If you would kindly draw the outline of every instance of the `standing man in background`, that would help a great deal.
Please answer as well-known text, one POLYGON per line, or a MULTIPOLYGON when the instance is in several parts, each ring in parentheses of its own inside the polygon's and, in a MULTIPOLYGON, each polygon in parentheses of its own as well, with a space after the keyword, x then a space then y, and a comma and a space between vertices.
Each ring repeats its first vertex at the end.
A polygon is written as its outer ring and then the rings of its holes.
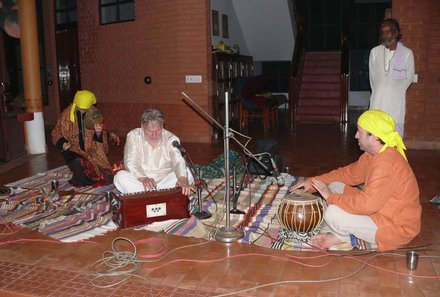
POLYGON ((382 44, 373 48, 370 53, 369 60, 369 75, 372 92, 370 99, 370 109, 379 109, 391 115, 396 123, 396 131, 404 138, 404 128, 406 108, 406 91, 413 81, 415 72, 414 63, 414 58, 412 50, 406 47, 399 41, 401 37, 401 30, 398 21, 389 17, 381 23, 380 34, 382 44))

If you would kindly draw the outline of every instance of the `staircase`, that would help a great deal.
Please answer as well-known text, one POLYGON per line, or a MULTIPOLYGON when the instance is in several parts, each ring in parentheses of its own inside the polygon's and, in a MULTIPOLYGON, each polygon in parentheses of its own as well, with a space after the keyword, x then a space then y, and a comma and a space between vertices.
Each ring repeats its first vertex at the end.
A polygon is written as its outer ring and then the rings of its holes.
POLYGON ((296 108, 295 121, 334 121, 339 122, 341 119, 341 83, 340 79, 341 59, 341 52, 306 52, 304 62, 299 98, 296 108))

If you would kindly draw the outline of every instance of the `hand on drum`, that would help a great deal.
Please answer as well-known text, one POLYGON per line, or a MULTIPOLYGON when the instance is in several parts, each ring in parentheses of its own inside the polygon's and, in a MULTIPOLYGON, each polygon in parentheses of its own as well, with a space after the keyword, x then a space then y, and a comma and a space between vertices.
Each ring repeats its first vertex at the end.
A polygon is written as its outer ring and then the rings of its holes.
POLYGON ((289 191, 292 192, 298 189, 303 188, 304 192, 311 192, 309 191, 314 190, 313 188, 311 179, 306 179, 306 180, 291 187, 290 187, 289 191))
POLYGON ((325 184, 321 181, 317 179, 313 178, 311 179, 312 185, 321 195, 326 201, 329 196, 330 196, 331 192, 327 185, 325 184))

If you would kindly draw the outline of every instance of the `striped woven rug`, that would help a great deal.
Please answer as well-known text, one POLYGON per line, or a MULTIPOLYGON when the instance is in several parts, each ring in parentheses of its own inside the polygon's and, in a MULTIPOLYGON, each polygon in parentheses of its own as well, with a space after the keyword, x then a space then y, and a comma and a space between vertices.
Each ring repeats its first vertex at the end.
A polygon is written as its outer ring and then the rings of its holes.
MULTIPOLYGON (((74 189, 67 181, 72 177, 66 165, 7 185, 13 194, 0 196, 0 223, 11 223, 36 230, 60 241, 71 242, 87 239, 118 228, 113 222, 109 204, 104 197, 105 192, 112 191, 119 194, 113 185, 96 188, 89 187, 75 188, 76 194, 66 195, 59 195, 51 190, 51 181, 58 180, 58 191, 68 191, 74 189)), ((269 248, 291 250, 299 250, 310 249, 306 242, 309 237, 320 232, 308 233, 293 233, 286 230, 280 225, 276 215, 278 207, 292 182, 297 181, 295 177, 283 174, 286 180, 286 185, 281 187, 256 177, 248 177, 237 201, 237 208, 245 214, 230 214, 230 225, 243 230, 245 235, 239 242, 253 244, 269 248)), ((225 195, 225 178, 207 180, 209 194, 205 190, 202 205, 204 211, 209 211, 212 215, 209 219, 201 220, 192 215, 189 219, 173 220, 155 223, 138 228, 142 229, 165 232, 171 234, 183 236, 190 236, 209 240, 215 237, 216 228, 226 225, 226 216, 224 199, 225 195)), ((190 201, 190 214, 198 212, 198 201, 196 196, 191 196, 190 201)), ((359 249, 370 249, 369 245, 362 241, 354 238, 352 242, 352 246, 359 249)))

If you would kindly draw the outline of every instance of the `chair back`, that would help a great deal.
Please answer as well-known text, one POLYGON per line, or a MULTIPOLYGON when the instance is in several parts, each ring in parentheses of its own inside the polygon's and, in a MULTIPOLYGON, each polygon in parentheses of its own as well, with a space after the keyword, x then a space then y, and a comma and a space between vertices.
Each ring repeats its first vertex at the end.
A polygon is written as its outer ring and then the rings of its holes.
POLYGON ((262 108, 253 103, 257 94, 264 92, 265 83, 263 75, 258 76, 254 76, 244 77, 239 78, 237 82, 237 87, 238 93, 237 91, 239 101, 248 109, 253 110, 258 110, 262 108))

